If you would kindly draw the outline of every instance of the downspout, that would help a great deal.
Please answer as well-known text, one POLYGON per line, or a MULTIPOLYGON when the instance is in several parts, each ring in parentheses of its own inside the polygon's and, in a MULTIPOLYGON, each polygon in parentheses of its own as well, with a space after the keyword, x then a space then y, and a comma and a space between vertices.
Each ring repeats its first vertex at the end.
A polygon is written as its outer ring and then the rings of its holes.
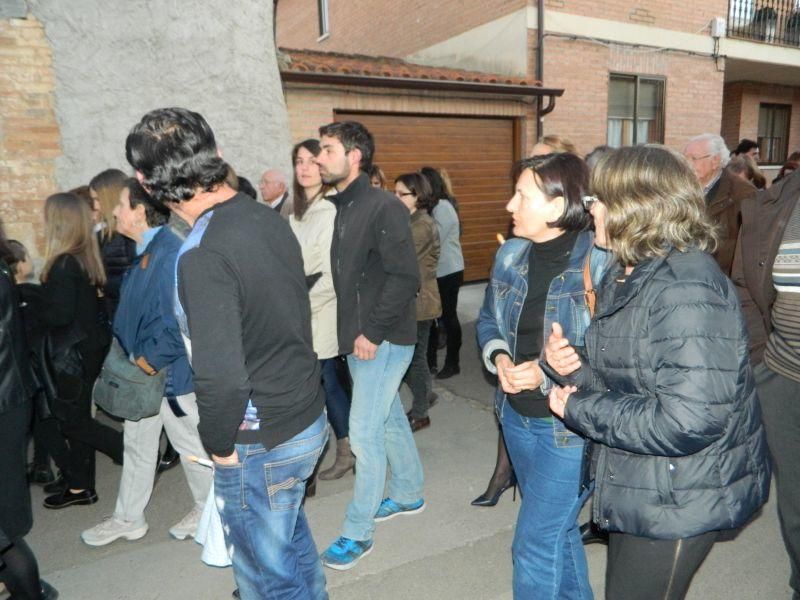
MULTIPOLYGON (((539 81, 540 85, 544 85, 544 21, 545 15, 544 0, 538 0, 537 11, 537 50, 536 71, 535 78, 539 81)), ((544 132, 543 113, 543 97, 539 96, 537 99, 537 125, 536 130, 537 142, 541 140, 544 132)))

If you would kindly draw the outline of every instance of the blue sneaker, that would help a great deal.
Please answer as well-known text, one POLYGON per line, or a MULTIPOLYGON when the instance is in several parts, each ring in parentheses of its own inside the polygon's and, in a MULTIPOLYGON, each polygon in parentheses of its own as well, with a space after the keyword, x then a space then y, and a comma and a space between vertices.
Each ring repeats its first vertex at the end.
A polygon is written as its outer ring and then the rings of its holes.
POLYGON ((414 503, 406 505, 400 504, 387 497, 382 502, 374 518, 376 522, 380 522, 388 520, 399 515, 411 515, 420 513, 424 511, 426 505, 423 498, 414 503))
POLYGON ((360 541, 347 538, 342 536, 332 543, 331 545, 320 557, 323 565, 336 570, 348 570, 355 566, 358 561, 372 551, 373 545, 373 540, 360 541))

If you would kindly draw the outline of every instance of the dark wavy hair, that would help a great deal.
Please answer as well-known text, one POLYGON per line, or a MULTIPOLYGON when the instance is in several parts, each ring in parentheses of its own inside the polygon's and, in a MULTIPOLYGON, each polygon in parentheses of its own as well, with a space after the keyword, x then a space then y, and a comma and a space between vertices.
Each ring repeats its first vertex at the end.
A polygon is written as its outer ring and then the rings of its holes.
POLYGON ((429 166, 425 166, 420 169, 420 173, 428 180, 435 198, 434 207, 438 204, 439 200, 444 199, 448 200, 453 206, 458 214, 459 210, 457 200, 448 192, 447 187, 440 173, 436 168, 429 166))
MULTIPOLYGON (((313 138, 309 138, 295 145, 292 150, 291 157, 293 168, 293 181, 292 185, 293 193, 293 214, 300 221, 313 200, 306 197, 305 191, 298 181, 294 171, 294 165, 300 149, 303 148, 310 152, 314 157, 319 156, 321 149, 319 140, 313 138)), ((323 183, 321 190, 323 197, 333 187, 323 183)))
POLYGON ((416 205, 416 209, 424 210, 431 214, 438 200, 434 194, 427 178, 419 173, 406 173, 399 176, 395 179, 395 183, 400 182, 417 198, 416 205))
POLYGON ((536 177, 536 183, 543 193, 550 199, 561 197, 565 198, 564 211, 556 221, 548 223, 549 227, 558 228, 567 231, 581 231, 591 228, 592 218, 584 208, 583 199, 589 187, 589 169, 582 159, 571 153, 552 153, 521 160, 513 168, 513 178, 515 182, 524 171, 530 169, 536 177))
POLYGON ((375 147, 374 139, 372 135, 363 124, 355 121, 342 121, 328 124, 319 128, 319 135, 338 139, 342 144, 346 152, 350 152, 354 149, 359 149, 361 153, 360 170, 366 172, 371 168, 375 147))
POLYGON ((213 131, 201 115, 183 108, 161 108, 149 112, 133 127, 126 140, 126 157, 131 166, 143 175, 143 184, 156 202, 179 202, 192 199, 197 189, 210 192, 226 180, 228 165, 219 157, 213 131))
POLYGON ((143 205, 145 209, 145 216, 148 227, 156 227, 164 224, 168 221, 170 213, 168 209, 162 204, 155 202, 136 178, 127 178, 123 186, 129 191, 129 202, 131 209, 135 209, 138 205, 143 205))

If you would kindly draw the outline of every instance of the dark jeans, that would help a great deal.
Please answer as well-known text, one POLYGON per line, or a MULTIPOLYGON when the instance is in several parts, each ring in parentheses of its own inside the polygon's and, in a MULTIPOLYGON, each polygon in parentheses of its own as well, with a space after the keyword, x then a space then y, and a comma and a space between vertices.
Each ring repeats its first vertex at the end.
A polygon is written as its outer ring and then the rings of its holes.
POLYGON ((719 533, 713 531, 693 537, 670 540, 659 540, 620 533, 611 533, 609 537, 608 558, 606 576, 606 598, 617 600, 680 600, 684 598, 694 575, 710 551, 719 533))
POLYGON ((100 423, 91 417, 92 388, 94 377, 83 379, 65 375, 58 375, 57 382, 59 398, 54 407, 54 413, 58 420, 58 427, 68 443, 67 456, 57 457, 53 447, 49 448, 57 464, 66 466, 66 478, 68 486, 75 489, 93 489, 95 484, 95 450, 101 451, 120 465, 123 459, 123 433, 100 423))
POLYGON ((411 410, 411 416, 420 419, 428 416, 429 402, 429 397, 431 390, 431 376, 426 357, 429 336, 433 320, 417 321, 417 340, 411 362, 402 380, 409 386, 413 396, 413 404, 411 410))
POLYGON ((777 507, 783 540, 790 560, 791 572, 790 584, 796 598, 800 597, 800 462, 796 459, 800 453, 800 383, 786 378, 771 370, 762 363, 754 369, 762 415, 762 421, 766 430, 768 446, 770 451, 777 492, 777 507))
POLYGON ((326 396, 326 406, 328 418, 337 440, 348 437, 349 433, 350 395, 345 391, 341 378, 341 362, 346 370, 346 362, 339 357, 334 357, 320 360, 322 372, 322 381, 326 396))
MULTIPOLYGON (((462 332, 457 312, 458 294, 463 281, 464 271, 459 271, 437 279, 438 286, 442 307, 442 321, 447 335, 446 354, 444 365, 456 367, 460 364, 459 354, 462 341, 462 332)), ((438 332, 436 321, 434 319, 427 347, 428 365, 434 368, 437 364, 437 348, 438 332)))

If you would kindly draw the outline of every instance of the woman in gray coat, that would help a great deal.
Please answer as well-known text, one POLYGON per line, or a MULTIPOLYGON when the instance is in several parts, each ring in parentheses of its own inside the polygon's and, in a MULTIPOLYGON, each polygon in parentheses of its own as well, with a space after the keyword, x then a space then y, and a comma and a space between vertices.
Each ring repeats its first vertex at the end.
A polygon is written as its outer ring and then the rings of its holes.
POLYGON ((600 287, 596 315, 586 334, 584 352, 575 352, 554 332, 546 348, 547 362, 561 375, 572 374, 550 393, 550 409, 572 429, 595 442, 592 464, 595 482, 593 521, 610 533, 605 597, 621 600, 684 597, 693 576, 717 539, 719 531, 742 527, 768 497, 769 475, 765 439, 747 349, 747 334, 736 291, 709 254, 715 247, 715 233, 706 218, 702 192, 687 162, 662 146, 642 146, 617 150, 601 160, 592 174, 592 188, 604 210, 608 245, 620 263, 607 273, 600 287))

